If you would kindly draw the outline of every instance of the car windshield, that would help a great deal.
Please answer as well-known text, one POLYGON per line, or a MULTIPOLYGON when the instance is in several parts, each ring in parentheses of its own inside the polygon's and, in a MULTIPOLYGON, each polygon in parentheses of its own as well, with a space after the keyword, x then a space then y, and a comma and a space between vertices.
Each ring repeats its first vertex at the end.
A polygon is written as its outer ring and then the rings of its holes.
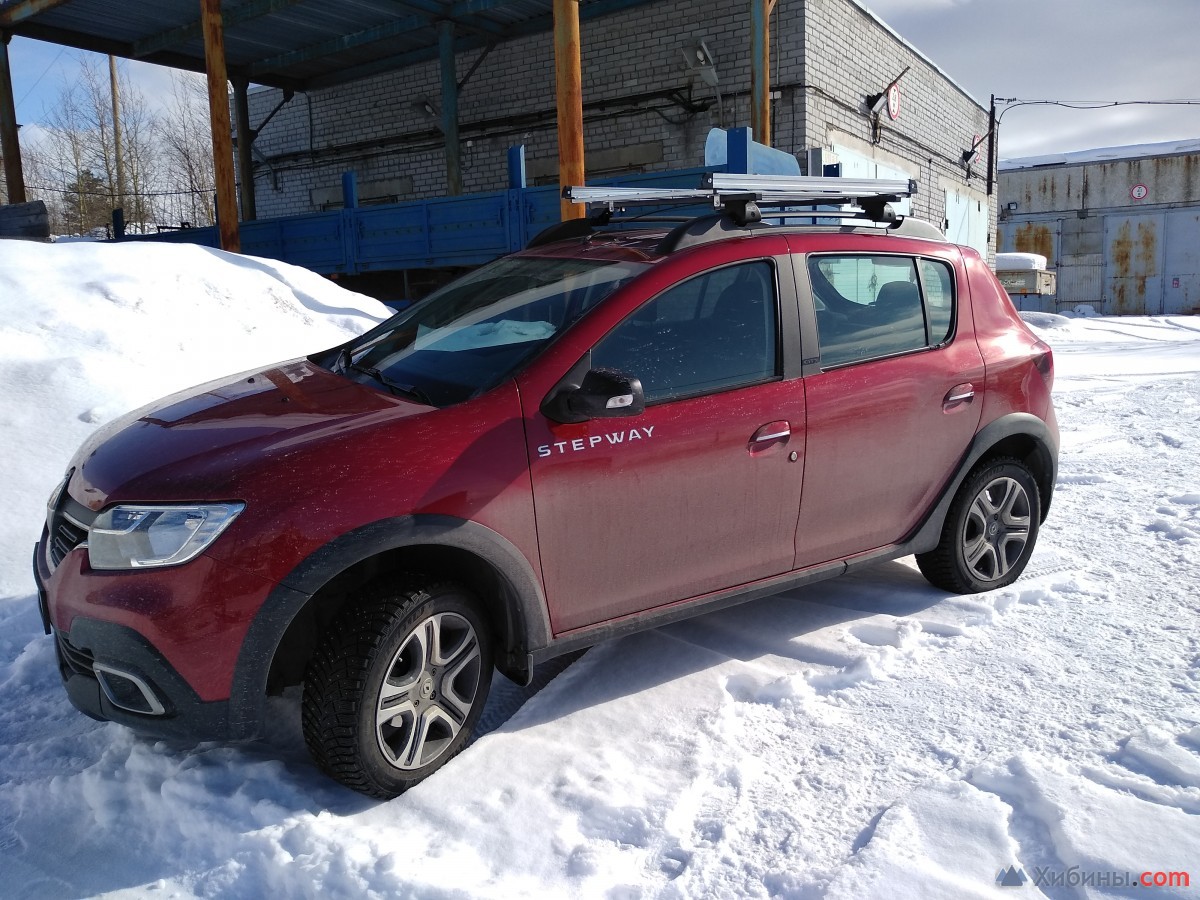
POLYGON ((436 406, 447 406, 479 395, 515 372, 551 340, 615 290, 648 267, 647 263, 544 257, 510 257, 496 261, 452 283, 359 337, 340 351, 315 361, 343 375, 436 406))

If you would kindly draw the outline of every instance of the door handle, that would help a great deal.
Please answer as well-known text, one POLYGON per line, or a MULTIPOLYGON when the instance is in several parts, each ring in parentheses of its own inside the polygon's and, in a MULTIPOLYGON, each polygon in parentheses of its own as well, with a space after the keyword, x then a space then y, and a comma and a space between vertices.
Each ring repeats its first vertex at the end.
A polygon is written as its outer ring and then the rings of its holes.
POLYGON ((787 441, 791 433, 789 421, 781 420, 769 423, 760 427, 753 435, 750 440, 751 444, 761 445, 777 441, 787 441))
POLYGON ((943 411, 950 412, 972 402, 975 396, 975 391, 972 383, 962 383, 950 389, 943 401, 943 411))

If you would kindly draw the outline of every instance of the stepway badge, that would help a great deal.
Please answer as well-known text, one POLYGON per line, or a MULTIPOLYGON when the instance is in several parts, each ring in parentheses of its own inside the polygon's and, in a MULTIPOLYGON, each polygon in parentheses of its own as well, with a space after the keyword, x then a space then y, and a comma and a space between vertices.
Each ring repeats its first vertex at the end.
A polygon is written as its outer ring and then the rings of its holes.
POLYGON ((1002 868, 999 872, 996 878, 997 885, 1001 887, 1020 887, 1024 885, 1028 879, 1023 870, 1014 865, 1007 868, 1002 868))

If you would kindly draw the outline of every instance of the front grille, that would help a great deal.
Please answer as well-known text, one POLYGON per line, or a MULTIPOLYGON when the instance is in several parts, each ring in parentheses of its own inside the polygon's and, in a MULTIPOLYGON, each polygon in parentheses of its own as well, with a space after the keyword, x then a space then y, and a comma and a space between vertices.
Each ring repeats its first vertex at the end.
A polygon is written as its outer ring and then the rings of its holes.
POLYGON ((67 518, 60 512, 53 517, 53 529, 50 535, 50 559, 53 567, 57 567, 65 556, 83 542, 87 535, 87 530, 67 518))
POLYGON ((63 666, 75 674, 94 678, 95 674, 93 669, 94 657, 89 651, 79 648, 72 644, 66 635, 61 632, 56 632, 56 637, 60 660, 63 666))
POLYGON ((89 526, 97 516, 96 512, 79 503, 64 490, 56 506, 50 511, 47 524, 48 532, 45 547, 45 560, 51 572, 57 568, 64 558, 73 550, 84 544, 87 538, 89 526))

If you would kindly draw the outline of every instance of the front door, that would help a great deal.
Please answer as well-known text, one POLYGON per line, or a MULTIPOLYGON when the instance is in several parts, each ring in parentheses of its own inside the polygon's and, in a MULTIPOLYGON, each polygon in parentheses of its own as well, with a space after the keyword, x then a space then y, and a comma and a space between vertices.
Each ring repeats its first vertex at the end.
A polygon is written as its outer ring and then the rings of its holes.
POLYGON ((792 316, 780 317, 777 260, 759 259, 705 271, 651 298, 604 336, 593 348, 591 367, 617 370, 641 379, 647 400, 646 412, 634 417, 598 419, 580 424, 556 424, 535 411, 541 397, 523 397, 543 576, 554 630, 558 634, 790 570, 802 482, 805 416, 803 382, 783 379, 781 328, 796 328, 792 316))

